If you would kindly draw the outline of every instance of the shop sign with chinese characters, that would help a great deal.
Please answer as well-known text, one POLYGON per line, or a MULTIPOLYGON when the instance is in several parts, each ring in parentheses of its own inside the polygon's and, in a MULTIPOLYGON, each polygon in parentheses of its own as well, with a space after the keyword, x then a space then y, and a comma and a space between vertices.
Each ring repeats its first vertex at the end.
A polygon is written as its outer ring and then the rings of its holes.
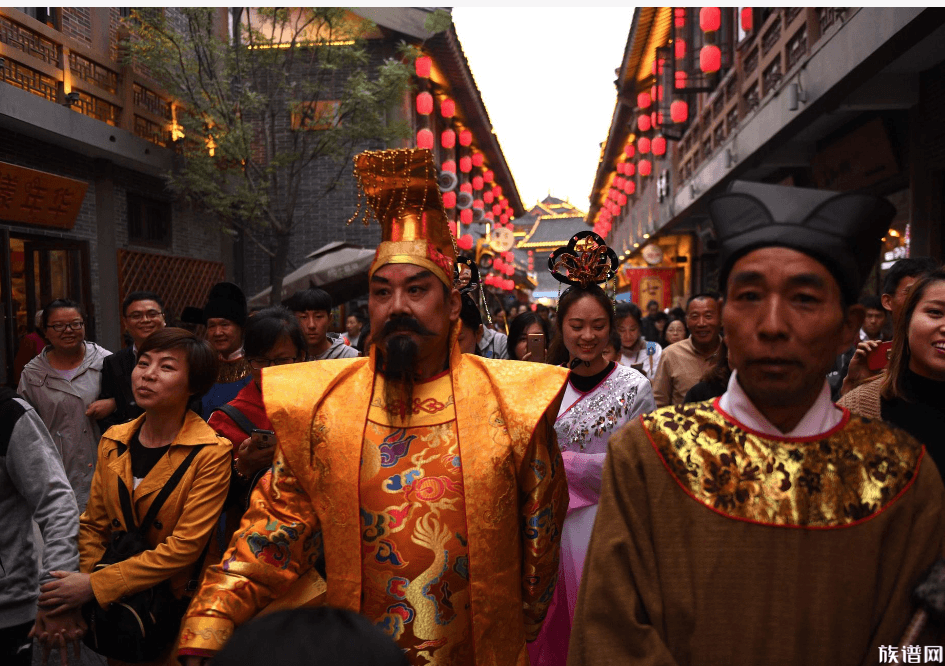
POLYGON ((0 162, 0 220, 53 227, 69 230, 73 228, 84 198, 88 185, 84 182, 10 164, 0 162))

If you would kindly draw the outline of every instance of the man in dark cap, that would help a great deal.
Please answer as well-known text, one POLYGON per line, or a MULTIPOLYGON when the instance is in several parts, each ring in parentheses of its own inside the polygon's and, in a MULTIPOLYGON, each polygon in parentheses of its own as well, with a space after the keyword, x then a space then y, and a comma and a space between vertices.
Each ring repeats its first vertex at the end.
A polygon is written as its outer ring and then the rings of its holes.
POLYGON ((251 369, 243 354, 243 327, 247 318, 247 304, 245 296, 237 285, 227 282, 222 282, 212 286, 208 299, 203 311, 207 339, 218 354, 221 361, 216 382, 204 396, 202 402, 202 416, 208 420, 214 409, 233 400, 239 392, 251 380, 251 369))
POLYGON ((879 251, 879 242, 893 214, 892 205, 878 197, 738 182, 708 205, 720 244, 720 285, 724 291, 722 317, 733 371, 726 393, 715 401, 659 408, 614 436, 605 465, 598 516, 589 549, 571 637, 569 664, 804 664, 808 666, 873 663, 896 647, 913 613, 910 593, 942 552, 945 539, 945 490, 923 447, 904 432, 853 415, 833 405, 825 377, 837 354, 855 341, 865 313, 856 298, 879 251))

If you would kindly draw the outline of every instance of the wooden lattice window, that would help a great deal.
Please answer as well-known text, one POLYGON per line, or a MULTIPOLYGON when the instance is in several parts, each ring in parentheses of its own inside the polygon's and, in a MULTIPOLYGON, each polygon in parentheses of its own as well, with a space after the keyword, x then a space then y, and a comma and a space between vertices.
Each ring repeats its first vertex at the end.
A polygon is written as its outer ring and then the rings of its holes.
POLYGON ((140 290, 151 291, 161 296, 169 315, 168 322, 178 319, 185 306, 203 307, 213 285, 224 280, 224 265, 220 262, 123 250, 118 250, 119 302, 129 293, 140 290))
POLYGON ((169 202, 151 199, 129 192, 127 196, 128 224, 128 236, 130 242, 161 247, 170 247, 171 241, 172 219, 172 208, 169 202))

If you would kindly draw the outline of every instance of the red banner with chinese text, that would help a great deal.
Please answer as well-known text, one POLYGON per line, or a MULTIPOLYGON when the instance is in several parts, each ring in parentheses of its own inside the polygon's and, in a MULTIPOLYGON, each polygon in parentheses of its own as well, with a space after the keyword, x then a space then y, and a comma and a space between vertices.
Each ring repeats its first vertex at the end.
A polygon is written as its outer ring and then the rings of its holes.
POLYGON ((88 185, 88 183, 10 164, 0 162, 0 220, 55 227, 62 229, 72 229, 82 204, 88 185))
POLYGON ((672 268, 626 267, 620 272, 623 284, 629 284, 633 302, 645 311, 646 305, 650 300, 656 300, 662 310, 671 307, 673 295, 673 287, 677 270, 672 268))

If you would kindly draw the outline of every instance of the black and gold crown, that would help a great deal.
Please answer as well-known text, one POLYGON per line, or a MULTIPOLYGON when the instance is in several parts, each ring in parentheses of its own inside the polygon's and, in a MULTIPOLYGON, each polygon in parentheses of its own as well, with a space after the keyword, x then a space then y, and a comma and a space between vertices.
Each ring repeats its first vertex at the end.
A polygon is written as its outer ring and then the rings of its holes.
POLYGON ((551 255, 548 262, 549 270, 554 278, 560 282, 585 289, 592 284, 603 284, 615 277, 618 264, 618 259, 615 252, 607 246, 603 239, 593 231, 585 230, 574 234, 566 246, 559 247, 551 255))

